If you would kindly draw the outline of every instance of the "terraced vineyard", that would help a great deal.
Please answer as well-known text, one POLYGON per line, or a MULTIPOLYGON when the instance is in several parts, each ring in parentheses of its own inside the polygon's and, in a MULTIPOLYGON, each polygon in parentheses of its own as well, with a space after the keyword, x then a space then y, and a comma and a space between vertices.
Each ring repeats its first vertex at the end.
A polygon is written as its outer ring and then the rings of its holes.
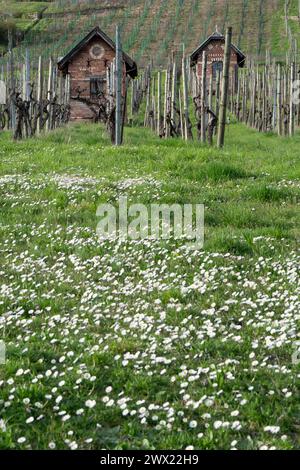
MULTIPOLYGON (((232 25, 234 30, 234 42, 247 54, 252 54, 264 57, 265 49, 270 49, 280 59, 284 59, 289 46, 284 17, 284 0, 168 0, 109 0, 99 3, 94 0, 84 1, 60 0, 56 2, 7 2, 3 3, 1 18, 4 23, 14 19, 17 29, 24 34, 24 40, 17 46, 16 55, 22 56, 26 47, 30 48, 33 57, 42 54, 44 58, 61 56, 86 33, 97 24, 111 36, 114 32, 114 28, 117 23, 121 26, 124 49, 135 57, 142 66, 152 57, 157 65, 161 65, 172 52, 180 51, 184 43, 187 51, 191 51, 217 27, 223 31, 228 24, 232 25)), ((288 14, 288 23, 292 35, 298 40, 300 33, 300 25, 298 17, 298 1, 291 0, 288 14)))

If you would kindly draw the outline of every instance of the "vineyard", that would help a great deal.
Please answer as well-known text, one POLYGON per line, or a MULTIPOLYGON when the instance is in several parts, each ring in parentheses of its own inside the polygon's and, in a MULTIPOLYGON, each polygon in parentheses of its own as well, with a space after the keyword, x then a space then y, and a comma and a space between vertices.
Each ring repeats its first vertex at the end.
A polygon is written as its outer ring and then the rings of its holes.
MULTIPOLYGON (((93 0, 83 2, 66 0, 60 0, 56 2, 13 2, 5 3, 5 14, 1 14, 2 27, 9 21, 14 23, 19 35, 16 55, 22 56, 25 48, 29 48, 32 56, 37 58, 41 53, 44 58, 61 56, 92 28, 97 25, 109 35, 113 34, 115 24, 119 24, 122 32, 124 49, 143 65, 150 59, 154 60, 156 65, 162 65, 172 52, 181 51, 183 43, 188 51, 192 51, 203 40, 215 30, 216 24, 223 33, 230 23, 234 32, 233 41, 247 54, 251 54, 263 59, 266 50, 270 48, 277 59, 284 60, 289 48, 290 35, 298 41, 300 34, 298 15, 298 2, 294 0, 289 3, 287 14, 287 26, 285 22, 285 0, 271 0, 267 2, 260 0, 169 0, 147 0, 143 1, 133 0, 126 1, 121 0, 101 2, 101 6, 93 0)), ((2 44, 6 41, 2 33, 2 44)))

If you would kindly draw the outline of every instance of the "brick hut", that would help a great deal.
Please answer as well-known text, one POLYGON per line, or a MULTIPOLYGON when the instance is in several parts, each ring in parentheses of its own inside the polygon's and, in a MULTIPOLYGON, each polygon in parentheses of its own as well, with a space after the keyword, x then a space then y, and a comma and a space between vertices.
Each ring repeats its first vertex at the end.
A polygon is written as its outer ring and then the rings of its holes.
MULTIPOLYGON (((62 58, 58 62, 58 69, 64 75, 69 74, 70 78, 70 102, 71 110, 70 121, 89 121, 94 119, 94 114, 88 105, 81 101, 74 99, 79 96, 91 102, 96 101, 98 92, 107 93, 107 67, 110 67, 116 55, 116 47, 114 42, 97 26, 88 34, 70 51, 62 58)), ((128 55, 123 52, 123 96, 125 95, 126 89, 125 83, 127 75, 134 79, 137 75, 137 65, 128 55)))
MULTIPOLYGON (((218 70, 223 71, 223 65, 224 55, 225 37, 217 29, 213 34, 206 39, 190 56, 191 62, 191 67, 193 67, 198 77, 201 78, 202 70, 202 55, 205 50, 207 56, 207 77, 210 78, 211 74, 215 80, 218 70)), ((230 69, 236 72, 238 67, 244 67, 246 57, 236 46, 232 44, 231 49, 230 69)))

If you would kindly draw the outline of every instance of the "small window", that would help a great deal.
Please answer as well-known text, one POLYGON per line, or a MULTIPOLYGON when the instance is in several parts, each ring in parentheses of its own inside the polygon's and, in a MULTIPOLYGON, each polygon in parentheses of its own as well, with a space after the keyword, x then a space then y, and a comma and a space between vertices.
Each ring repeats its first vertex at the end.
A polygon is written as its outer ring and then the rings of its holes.
POLYGON ((90 96, 92 97, 96 97, 101 93, 105 93, 106 82, 106 78, 102 77, 94 77, 90 78, 90 96))
POLYGON ((213 62, 213 78, 215 79, 217 76, 218 71, 222 72, 223 70, 223 62, 221 61, 217 61, 219 62, 213 62))
POLYGON ((97 44, 93 46, 92 46, 90 50, 90 54, 93 59, 101 59, 103 56, 105 52, 103 47, 101 45, 97 45, 97 44))

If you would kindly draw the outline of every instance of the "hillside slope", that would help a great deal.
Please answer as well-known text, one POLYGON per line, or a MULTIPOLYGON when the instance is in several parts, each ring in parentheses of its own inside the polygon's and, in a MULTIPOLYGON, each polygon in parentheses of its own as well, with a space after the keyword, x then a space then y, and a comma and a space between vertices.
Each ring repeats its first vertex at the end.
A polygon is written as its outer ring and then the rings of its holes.
POLYGON ((18 2, 12 1, 3 3, 1 19, 13 12, 19 15, 19 27, 23 25, 24 39, 18 47, 19 55, 23 55, 25 47, 30 47, 33 58, 41 54, 46 58, 52 55, 56 57, 61 56, 85 34, 97 24, 110 35, 114 34, 115 25, 119 24, 122 29, 123 46, 126 51, 134 56, 142 66, 152 57, 157 65, 161 65, 172 52, 180 51, 184 42, 187 51, 191 51, 217 27, 223 32, 228 24, 233 26, 235 43, 247 54, 253 54, 263 58, 268 48, 280 59, 284 59, 289 47, 289 38, 292 34, 297 40, 300 36, 300 25, 298 15, 298 0, 289 1, 288 20, 288 34, 286 28, 284 10, 285 0, 114 0, 105 0, 100 3, 94 0, 60 0, 56 2, 18 2))

